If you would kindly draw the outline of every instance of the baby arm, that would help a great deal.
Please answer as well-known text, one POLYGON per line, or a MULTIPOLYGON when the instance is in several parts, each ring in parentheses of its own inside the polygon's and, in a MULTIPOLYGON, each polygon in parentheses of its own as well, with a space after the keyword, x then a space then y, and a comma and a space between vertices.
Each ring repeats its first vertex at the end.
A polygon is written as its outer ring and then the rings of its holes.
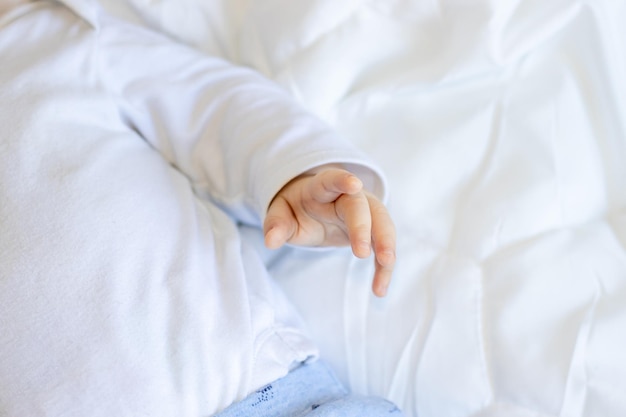
POLYGON ((286 243, 305 246, 341 246, 350 245, 355 256, 366 259, 374 251, 375 272, 372 287, 374 294, 380 297, 385 296, 391 279, 395 260, 395 228, 387 209, 377 197, 363 189, 363 184, 355 175, 343 169, 328 166, 298 176, 280 190, 270 204, 264 223, 265 244, 268 248, 275 249, 286 243))

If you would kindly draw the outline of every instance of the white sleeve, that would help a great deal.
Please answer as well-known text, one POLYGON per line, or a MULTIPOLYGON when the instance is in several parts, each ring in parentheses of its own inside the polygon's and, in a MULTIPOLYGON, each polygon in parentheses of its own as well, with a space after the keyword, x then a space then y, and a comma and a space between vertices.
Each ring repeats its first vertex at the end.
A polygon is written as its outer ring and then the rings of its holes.
POLYGON ((363 180, 367 187, 382 198, 384 191, 383 177, 361 152, 337 135, 320 121, 303 110, 278 86, 250 69, 237 66, 218 58, 207 56, 161 35, 100 13, 98 17, 100 78, 119 101, 125 118, 141 135, 173 165, 187 176, 200 196, 209 198, 243 222, 258 223, 264 216, 269 203, 277 191, 292 178, 314 167, 329 163, 343 163, 363 180))

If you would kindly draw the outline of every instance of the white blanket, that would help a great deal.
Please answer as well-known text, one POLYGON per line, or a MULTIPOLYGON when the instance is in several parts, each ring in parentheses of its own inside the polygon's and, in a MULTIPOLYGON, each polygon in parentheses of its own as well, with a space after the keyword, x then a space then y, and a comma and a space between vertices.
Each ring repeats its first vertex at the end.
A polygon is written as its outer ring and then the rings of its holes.
POLYGON ((136 6, 154 25, 202 49, 254 67, 280 83, 312 111, 371 154, 386 170, 391 188, 391 207, 399 232, 398 268, 388 300, 375 300, 368 291, 371 264, 353 261, 348 252, 324 254, 287 251, 269 261, 274 274, 301 310, 322 347, 322 352, 356 391, 386 395, 412 416, 538 416, 599 417, 626 416, 626 163, 626 3, 619 0, 524 0, 460 2, 451 0, 343 1, 319 0, 225 1, 171 0, 136 6))
MULTIPOLYGON (((414 417, 513 417, 605 417, 626 415, 626 144, 626 2, 620 0, 368 0, 209 0, 132 1, 135 18, 208 52, 256 68, 291 92, 301 103, 375 158, 387 172, 391 194, 390 208, 398 226, 399 244, 397 272, 388 297, 381 301, 370 295, 371 262, 355 261, 347 251, 320 253, 289 249, 266 256, 272 272, 301 311, 327 358, 356 392, 385 395, 414 417)), ((250 231, 250 240, 259 239, 256 231, 250 231)))

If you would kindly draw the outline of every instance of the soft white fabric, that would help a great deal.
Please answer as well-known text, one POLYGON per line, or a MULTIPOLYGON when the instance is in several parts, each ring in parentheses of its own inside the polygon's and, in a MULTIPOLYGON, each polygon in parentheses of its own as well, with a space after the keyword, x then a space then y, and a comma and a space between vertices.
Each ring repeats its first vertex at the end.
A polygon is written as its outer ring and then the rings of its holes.
POLYGON ((235 221, 258 226, 272 197, 290 178, 325 163, 344 163, 361 172, 374 191, 384 190, 380 175, 357 150, 295 104, 287 94, 256 73, 201 54, 168 38, 116 20, 100 10, 95 3, 83 2, 74 12, 57 2, 41 1, 17 5, 0 16, 0 262, 0 416, 207 416, 287 373, 294 362, 317 356, 317 349, 303 332, 300 319, 267 274, 261 259, 240 237, 235 221))
POLYGON ((260 70, 283 85, 298 100, 376 158, 385 169, 390 183, 390 206, 399 230, 398 268, 389 296, 384 302, 369 295, 370 262, 355 262, 347 251, 330 254, 304 253, 290 249, 269 260, 273 273, 302 312, 324 354, 356 391, 386 395, 414 416, 599 417, 626 415, 626 192, 626 2, 620 0, 280 0, 258 1, 234 0, 128 0, 147 23, 206 52, 217 53, 260 70))

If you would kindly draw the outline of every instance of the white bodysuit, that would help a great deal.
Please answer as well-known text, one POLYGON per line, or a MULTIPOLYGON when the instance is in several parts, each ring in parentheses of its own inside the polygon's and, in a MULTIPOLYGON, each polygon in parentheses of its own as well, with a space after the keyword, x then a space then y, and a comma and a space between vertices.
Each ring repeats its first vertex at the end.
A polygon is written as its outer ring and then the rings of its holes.
POLYGON ((304 335, 297 315, 271 281, 260 258, 241 241, 235 221, 258 226, 272 197, 288 180, 313 167, 329 163, 343 163, 360 176, 372 191, 382 195, 382 177, 363 155, 299 107, 283 91, 254 72, 199 53, 161 35, 111 17, 87 0, 74 10, 54 1, 40 1, 7 7, 0 18, 0 412, 0 416, 207 416, 287 373, 292 364, 317 355, 316 346, 304 335))

